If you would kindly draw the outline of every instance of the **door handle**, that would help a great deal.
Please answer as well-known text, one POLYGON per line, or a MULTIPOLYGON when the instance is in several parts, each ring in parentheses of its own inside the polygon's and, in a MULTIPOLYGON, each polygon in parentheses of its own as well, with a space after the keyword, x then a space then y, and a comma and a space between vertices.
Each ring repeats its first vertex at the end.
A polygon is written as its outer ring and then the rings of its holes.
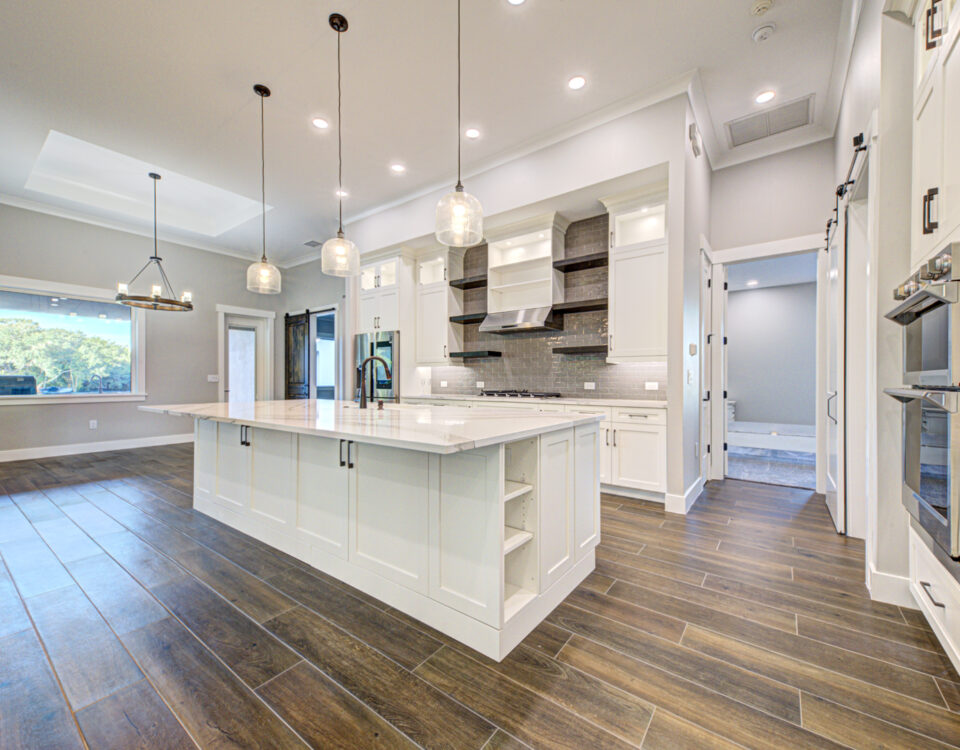
POLYGON ((605 444, 606 446, 610 446, 610 434, 609 436, 610 431, 609 429, 605 429, 605 444))
POLYGON ((343 454, 345 440, 341 439, 339 442, 339 466, 343 468, 346 464, 343 454))
POLYGON ((347 443, 347 468, 351 469, 354 468, 354 463, 352 453, 354 442, 349 440, 347 443))
POLYGON ((925 199, 923 223, 923 234, 930 234, 938 229, 939 223, 933 219, 934 211, 934 203, 937 198, 939 193, 939 189, 935 187, 928 190, 925 195, 925 199))
POLYGON ((930 591, 932 587, 930 583, 925 581, 919 581, 921 587, 932 604, 936 607, 945 609, 945 604, 936 600, 930 591))
POLYGON ((837 392, 829 392, 826 401, 826 414, 828 418, 832 420, 834 424, 838 424, 838 420, 830 413, 830 407, 831 401, 837 397, 837 392))
POLYGON ((616 439, 617 431, 615 428, 613 431, 613 442, 612 444, 615 448, 617 444, 616 439))
POLYGON ((250 446, 251 444, 249 441, 249 426, 241 425, 240 428, 240 444, 243 446, 250 446))

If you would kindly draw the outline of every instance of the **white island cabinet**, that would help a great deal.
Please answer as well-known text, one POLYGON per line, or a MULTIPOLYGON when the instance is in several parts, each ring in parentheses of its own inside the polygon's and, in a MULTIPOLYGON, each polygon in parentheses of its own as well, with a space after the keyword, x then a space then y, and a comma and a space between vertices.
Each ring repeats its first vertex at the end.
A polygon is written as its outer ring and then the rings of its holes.
POLYGON ((594 569, 594 548, 599 541, 600 434, 597 414, 517 414, 515 410, 399 405, 362 411, 354 403, 305 401, 149 406, 143 410, 195 417, 195 508, 391 605, 492 658, 501 660, 594 569))

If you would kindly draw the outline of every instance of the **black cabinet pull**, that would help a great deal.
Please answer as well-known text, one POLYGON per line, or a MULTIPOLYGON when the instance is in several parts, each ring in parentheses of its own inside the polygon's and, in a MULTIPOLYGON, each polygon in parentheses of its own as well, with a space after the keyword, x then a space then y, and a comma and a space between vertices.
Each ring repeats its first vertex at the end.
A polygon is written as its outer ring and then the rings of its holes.
POLYGON ((347 464, 343 456, 343 452, 345 440, 341 439, 339 442, 339 466, 343 467, 347 464))
POLYGON ((941 608, 945 608, 945 604, 936 600, 931 592, 931 583, 924 581, 919 581, 920 585, 924 592, 927 596, 931 603, 936 607, 941 608))
POLYGON ((925 46, 926 50, 931 50, 936 48, 940 43, 943 32, 942 26, 936 26, 936 19, 941 11, 940 6, 942 0, 931 0, 930 7, 926 10, 925 17, 925 46))
POLYGON ((243 446, 250 446, 251 444, 249 440, 249 426, 241 425, 240 428, 240 444, 243 446))
POLYGON ((351 469, 354 468, 354 464, 353 460, 352 453, 354 442, 352 441, 348 441, 347 446, 347 467, 351 469))

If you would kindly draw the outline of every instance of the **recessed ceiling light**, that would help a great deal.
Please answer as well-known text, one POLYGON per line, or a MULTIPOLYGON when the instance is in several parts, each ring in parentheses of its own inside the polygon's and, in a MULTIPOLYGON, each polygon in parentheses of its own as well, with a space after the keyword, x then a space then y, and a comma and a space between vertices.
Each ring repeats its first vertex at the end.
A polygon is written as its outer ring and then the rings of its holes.
POLYGON ((518 6, 524 3, 526 1, 524 0, 507 0, 509 4, 513 5, 514 6, 518 6))
POLYGON ((773 90, 769 90, 761 93, 756 96, 755 100, 757 104, 763 104, 767 103, 771 101, 775 98, 776 94, 773 90))
POLYGON ((480 131, 476 128, 468 128, 464 133, 466 137, 472 139, 476 139, 480 137, 480 131))
POLYGON ((583 76, 578 75, 571 78, 568 82, 568 87, 573 90, 577 90, 581 89, 585 86, 586 80, 583 76))
POLYGON ((401 174, 406 171, 406 167, 402 164, 398 163, 395 163, 390 166, 391 171, 397 174, 401 174))
POLYGON ((329 123, 325 118, 317 117, 312 119, 313 126, 319 129, 326 129, 329 127, 329 123))
POLYGON ((759 281, 755 279, 751 279, 746 282, 746 286, 753 287, 758 286, 759 282, 759 281))
POLYGON ((337 197, 344 198, 349 197, 349 193, 347 190, 343 189, 339 189, 335 191, 335 193, 337 197))

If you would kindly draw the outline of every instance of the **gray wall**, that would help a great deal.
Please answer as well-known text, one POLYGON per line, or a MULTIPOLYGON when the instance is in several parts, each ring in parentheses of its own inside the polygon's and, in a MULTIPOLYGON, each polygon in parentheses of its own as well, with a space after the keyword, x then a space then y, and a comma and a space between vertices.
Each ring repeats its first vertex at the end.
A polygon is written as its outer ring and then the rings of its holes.
POLYGON ((837 183, 834 177, 834 143, 830 139, 716 171, 712 179, 710 242, 714 251, 822 232, 834 204, 833 194, 837 183))
MULTIPOLYGON (((190 313, 146 312, 146 402, 0 406, 0 450, 103 441, 192 432, 191 420, 143 413, 136 408, 143 403, 152 404, 217 401, 217 383, 207 383, 206 374, 217 374, 217 303, 277 311, 277 392, 282 380, 282 316, 290 304, 300 305, 305 296, 316 297, 311 303, 338 301, 343 285, 338 279, 319 281, 311 266, 283 272, 284 295, 268 296, 248 293, 244 285, 248 261, 161 241, 159 250, 171 282, 194 293, 195 310, 190 313), (87 428, 89 419, 97 419, 100 427, 93 432, 87 428)), ((0 204, 0 274, 104 288, 114 288, 118 280, 127 280, 143 264, 151 247, 152 239, 0 204)))
POLYGON ((816 283, 806 283, 733 292, 728 295, 728 380, 729 398, 736 401, 736 418, 740 421, 814 425, 815 419, 816 360, 816 283))

